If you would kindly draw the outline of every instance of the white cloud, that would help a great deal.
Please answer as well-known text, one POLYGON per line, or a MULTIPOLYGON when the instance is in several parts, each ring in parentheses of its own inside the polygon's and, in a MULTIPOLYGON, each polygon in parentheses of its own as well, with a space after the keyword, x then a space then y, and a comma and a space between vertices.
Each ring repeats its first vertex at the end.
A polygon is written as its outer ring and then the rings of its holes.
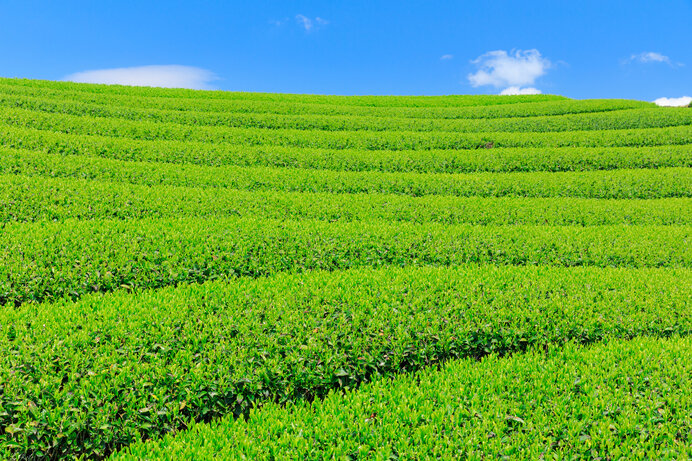
POLYGON ((468 76, 469 82, 475 87, 489 85, 497 87, 532 85, 538 77, 544 75, 551 64, 549 60, 543 58, 538 50, 533 49, 524 51, 518 50, 510 54, 503 50, 492 51, 484 54, 472 62, 479 67, 478 71, 468 76))
POLYGON ((541 90, 532 87, 522 88, 515 86, 510 87, 506 88, 500 92, 500 95, 531 95, 542 94, 541 90))
POLYGON ((652 64, 661 63, 666 64, 673 68, 682 67, 685 65, 680 62, 674 62, 667 56, 657 52, 641 52, 643 53, 635 54, 631 55, 629 59, 624 60, 623 63, 627 64, 628 63, 635 62, 643 64, 652 64))
POLYGON ((453 59, 454 56, 451 54, 445 54, 440 57, 441 60, 449 60, 453 59))
POLYGON ((669 57, 656 52, 643 52, 641 53, 632 55, 630 58, 630 61, 637 61, 643 63, 663 63, 672 64, 669 57))
POLYGON ((489 85, 499 88, 506 87, 502 94, 536 94, 541 92, 535 88, 521 88, 527 85, 533 85, 538 78, 544 75, 551 66, 551 62, 542 56, 537 49, 517 50, 509 53, 503 50, 497 50, 486 53, 471 62, 478 67, 477 72, 468 75, 468 80, 473 87, 485 86, 489 85))
POLYGON ((653 102, 659 106, 680 107, 689 106, 692 101, 692 97, 688 96, 685 96, 677 98, 669 98, 663 97, 657 99, 653 102))
POLYGON ((317 27, 326 25, 330 22, 320 17, 316 17, 312 19, 301 14, 297 14, 295 18, 299 25, 301 25, 308 33, 312 30, 317 27))
POLYGON ((67 76, 63 80, 82 83, 117 84, 122 85, 173 88, 206 89, 211 89, 210 82, 218 80, 217 76, 212 72, 201 68, 178 65, 152 65, 148 66, 94 70, 75 73, 67 76))

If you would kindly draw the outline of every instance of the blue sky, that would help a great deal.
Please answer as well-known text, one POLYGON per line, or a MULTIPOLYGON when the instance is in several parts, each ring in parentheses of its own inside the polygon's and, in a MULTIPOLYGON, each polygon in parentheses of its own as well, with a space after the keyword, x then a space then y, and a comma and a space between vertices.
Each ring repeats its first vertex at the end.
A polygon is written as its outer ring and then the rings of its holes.
POLYGON ((692 0, 628 1, 410 1, 203 1, 94 1, 0 0, 0 76, 29 78, 140 82, 241 91, 343 94, 465 94, 538 91, 578 98, 629 98, 651 100, 661 97, 692 96, 692 0), (113 68, 120 71, 83 73, 113 68))

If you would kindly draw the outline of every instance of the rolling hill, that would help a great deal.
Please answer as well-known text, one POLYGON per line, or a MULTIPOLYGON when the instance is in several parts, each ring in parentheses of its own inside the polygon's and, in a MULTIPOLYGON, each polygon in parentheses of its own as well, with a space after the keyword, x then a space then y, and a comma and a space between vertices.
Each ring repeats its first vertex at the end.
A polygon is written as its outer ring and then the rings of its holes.
POLYGON ((106 458, 129 459, 285 458, 410 459, 430 457, 679 458, 692 455, 692 344, 692 110, 627 100, 574 100, 558 96, 336 96, 246 93, 95 85, 0 78, 0 459, 106 458))

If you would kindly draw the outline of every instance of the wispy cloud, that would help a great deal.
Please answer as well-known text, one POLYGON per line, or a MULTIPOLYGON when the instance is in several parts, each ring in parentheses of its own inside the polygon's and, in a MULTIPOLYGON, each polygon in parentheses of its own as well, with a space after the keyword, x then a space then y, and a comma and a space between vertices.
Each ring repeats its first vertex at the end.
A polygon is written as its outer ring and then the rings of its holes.
POLYGON ((468 75, 468 80, 473 87, 486 86, 490 85, 499 88, 505 88, 502 94, 535 94, 540 91, 535 88, 521 88, 530 85, 534 85, 536 80, 545 74, 551 66, 551 62, 542 56, 538 49, 518 50, 510 52, 503 50, 498 50, 487 52, 471 62, 477 66, 478 70, 474 73, 468 75))
POLYGON ((644 53, 635 54, 631 56, 630 60, 634 60, 638 61, 642 63, 666 63, 670 64, 671 62, 669 57, 656 52, 642 52, 644 53))
POLYGON ((440 57, 440 60, 449 60, 453 59, 454 56, 451 54, 445 54, 440 57))
POLYGON ((507 88, 506 88, 500 92, 500 95, 531 95, 542 94, 541 90, 533 87, 529 87, 521 88, 517 86, 512 86, 507 88))
POLYGON ((178 65, 152 65, 146 66, 83 71, 66 76, 63 80, 82 83, 117 84, 122 85, 173 88, 206 89, 212 89, 210 83, 219 79, 214 73, 208 70, 195 67, 178 65))
POLYGON ((665 97, 659 98, 654 101, 653 102, 659 106, 677 107, 681 107, 688 106, 692 103, 692 97, 688 96, 684 96, 677 98, 667 98, 665 97))
POLYGON ((302 27, 308 32, 316 29, 329 23, 328 21, 320 17, 310 18, 306 16, 301 14, 296 14, 295 18, 298 24, 302 27))
POLYGON ((678 62, 674 62, 667 56, 657 52, 649 51, 631 55, 628 59, 624 60, 624 63, 629 63, 634 62, 644 64, 654 64, 661 63, 666 64, 672 67, 680 67, 685 64, 678 62))

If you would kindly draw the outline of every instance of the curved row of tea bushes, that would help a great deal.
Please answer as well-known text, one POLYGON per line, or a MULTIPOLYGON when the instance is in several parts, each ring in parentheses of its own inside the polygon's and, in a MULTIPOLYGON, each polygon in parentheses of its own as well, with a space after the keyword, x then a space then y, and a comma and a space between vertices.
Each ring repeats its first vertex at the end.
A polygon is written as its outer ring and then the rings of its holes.
POLYGON ((0 78, 0 95, 9 100, 14 97, 50 99, 79 102, 87 104, 101 104, 116 107, 134 107, 177 112, 193 112, 215 114, 263 114, 349 116, 410 118, 419 119, 476 119, 554 115, 577 113, 594 113, 630 109, 655 108, 654 104, 642 101, 626 100, 572 100, 563 98, 531 102, 521 102, 510 97, 498 100, 498 104, 473 106, 469 105, 448 107, 378 106, 358 106, 319 104, 306 102, 300 103, 278 101, 198 99, 170 97, 166 98, 147 96, 141 93, 134 95, 96 93, 71 89, 54 89, 23 87, 15 85, 4 85, 0 78))
MULTIPOLYGON (((587 344, 609 338, 658 337, 692 333, 689 269, 626 269, 464 266, 455 268, 363 269, 333 273, 283 274, 264 279, 242 279, 159 290, 86 297, 76 303, 61 301, 51 305, 30 305, 0 310, 0 384, 0 427, 0 457, 39 456, 54 458, 79 456, 100 457, 127 444, 184 428, 192 421, 208 421, 219 416, 244 414, 255 404, 317 398, 336 388, 352 388, 360 383, 415 370, 448 359, 512 353, 537 345, 563 345, 567 340, 587 344)), ((613 368, 624 383, 629 374, 613 368)))
POLYGON ((251 412, 248 420, 227 420, 209 425, 197 425, 188 431, 161 441, 135 444, 112 458, 116 460, 237 459, 279 459, 289 456, 294 459, 595 459, 686 459, 692 457, 692 362, 689 358, 692 342, 691 338, 648 339, 614 341, 586 349, 572 345, 503 358, 493 355, 477 363, 470 360, 454 361, 441 368, 372 383, 357 391, 330 394, 326 399, 309 405, 303 402, 286 407, 271 404, 251 412))
MULTIPOLYGON (((684 337, 692 334, 692 249, 689 244, 692 218, 692 113, 635 101, 578 101, 552 96, 357 97, 210 92, 0 79, 0 459, 101 459, 131 443, 172 435, 197 423, 239 417, 272 402, 297 410, 295 404, 452 360, 553 349, 569 342, 584 344, 643 337, 684 337)), ((499 414, 504 425, 489 430, 482 449, 507 442, 507 457, 540 457, 541 453, 511 451, 529 439, 555 450, 543 457, 617 456, 619 447, 575 454, 573 449, 596 441, 601 432, 573 432, 588 425, 590 416, 619 428, 618 410, 627 421, 641 421, 631 411, 642 391, 631 386, 640 377, 630 370, 625 353, 601 390, 629 386, 630 394, 592 394, 585 410, 550 414, 550 428, 532 433, 526 405, 499 414), (600 411, 600 395, 613 405, 600 411)), ((603 444, 619 440, 629 453, 647 449, 649 458, 684 457, 671 446, 668 427, 688 428, 682 407, 656 405, 650 425, 612 432, 603 444)), ((651 376, 645 397, 666 403, 662 396, 678 397, 670 379, 651 376)), ((362 457, 378 456, 367 448, 388 446, 374 429, 381 416, 369 413, 373 438, 362 439, 362 457)), ((527 403, 548 409, 550 395, 544 391, 527 403)), ((421 406, 410 426, 422 426, 428 407, 421 406)), ((660 371, 669 369, 665 356, 650 356, 660 371)), ((227 439, 197 434, 224 450, 227 439)), ((445 439, 429 424, 426 440, 445 439)), ((302 443, 289 430, 279 443, 302 443)), ((673 442, 687 443, 686 435, 675 433, 673 442)), ((200 447, 199 457, 207 456, 209 444, 200 447)), ((402 450, 402 458, 423 456, 402 450)), ((405 426, 400 439, 411 441, 405 426)), ((570 355, 574 368, 584 364, 570 355)))
POLYGON ((692 249, 689 244, 691 226, 489 226, 372 222, 328 223, 313 220, 285 221, 249 218, 208 217, 204 218, 179 217, 166 219, 70 221, 4 224, 0 240, 0 305, 42 301, 63 297, 77 298, 91 292, 106 292, 124 288, 152 288, 242 276, 259 277, 284 271, 337 270, 368 266, 450 266, 467 263, 487 263, 503 265, 532 265, 626 267, 691 267, 692 249))
POLYGON ((193 164, 213 166, 258 166, 321 169, 344 171, 369 171, 435 173, 490 172, 569 171, 604 170, 624 168, 692 167, 692 153, 687 145, 673 145, 638 147, 586 147, 478 149, 468 150, 423 150, 371 151, 360 149, 332 150, 328 149, 272 146, 219 145, 194 141, 136 140, 91 135, 87 136, 12 127, 0 131, 0 145, 15 149, 26 149, 62 155, 85 155, 117 159, 182 164, 193 164))
MULTIPOLYGON (((12 105, 19 101, 31 105, 35 104, 34 99, 46 102, 46 107, 59 100, 69 103, 77 103, 121 109, 126 112, 136 107, 141 111, 144 107, 154 116, 155 111, 163 111, 174 114, 205 117, 211 120, 215 117, 222 117, 226 114, 257 114, 323 116, 332 117, 380 117, 404 119, 433 120, 516 118, 587 113, 602 113, 616 110, 645 109, 657 108, 654 104, 641 101, 627 100, 570 100, 566 99, 538 102, 524 102, 479 106, 433 107, 422 108, 418 107, 350 106, 303 103, 299 104, 279 102, 199 100, 184 98, 160 98, 143 96, 109 95, 67 90, 49 90, 0 85, 0 100, 5 101, 5 105, 12 105)), ((99 109, 94 107, 96 116, 99 109)))
POLYGON ((38 130, 86 135, 94 135, 145 140, 186 140, 213 143, 226 143, 230 145, 303 147, 308 148, 384 150, 479 149, 490 145, 494 148, 513 147, 625 147, 692 144, 692 125, 667 126, 660 128, 638 128, 580 131, 528 132, 491 131, 466 133, 448 132, 386 131, 382 132, 362 131, 330 131, 291 129, 274 130, 248 127, 227 127, 189 126, 172 123, 137 121, 101 117, 79 116, 51 113, 44 113, 23 109, 3 108, 0 112, 1 125, 29 128, 38 130))
POLYGON ((402 118, 362 116, 298 115, 256 113, 192 112, 187 111, 142 109, 135 107, 87 103, 81 101, 49 100, 44 97, 30 98, 24 96, 10 97, 0 94, 0 113, 7 111, 12 114, 11 107, 46 113, 108 118, 148 123, 176 123, 183 126, 228 127, 338 131, 365 131, 476 132, 550 132, 584 130, 602 130, 665 127, 692 124, 692 114, 684 108, 675 108, 664 110, 657 108, 630 109, 544 116, 479 119, 423 119, 406 117, 402 118))
POLYGON ((1 149, 0 162, 0 174, 22 174, 28 176, 42 176, 90 179, 145 185, 162 185, 294 192, 377 193, 415 196, 442 195, 493 197, 567 197, 617 199, 648 199, 692 197, 692 168, 676 168, 567 172, 541 172, 437 174, 363 172, 258 167, 240 167, 232 166, 216 167, 124 161, 93 157, 47 154, 15 149, 1 149))
POLYGON ((236 216, 282 219, 316 219, 326 221, 368 221, 377 220, 428 223, 495 225, 613 225, 620 224, 643 225, 692 225, 692 198, 642 200, 638 199, 611 200, 564 197, 533 198, 527 197, 473 197, 433 196, 415 197, 378 193, 338 194, 315 192, 254 191, 228 189, 170 186, 149 186, 85 179, 14 175, 0 175, 0 222, 81 219, 139 219, 149 217, 175 217, 236 216))
POLYGON ((14 79, 2 78, 0 82, 9 85, 30 87, 40 89, 47 88, 78 91, 93 94, 109 94, 185 99, 204 101, 242 101, 246 102, 259 101, 289 103, 296 105, 307 104, 316 104, 354 106, 405 107, 447 107, 478 106, 527 102, 538 102, 564 100, 569 98, 555 95, 518 95, 509 97, 493 95, 459 95, 437 96, 348 96, 272 93, 256 93, 143 87, 63 82, 40 80, 14 79))

